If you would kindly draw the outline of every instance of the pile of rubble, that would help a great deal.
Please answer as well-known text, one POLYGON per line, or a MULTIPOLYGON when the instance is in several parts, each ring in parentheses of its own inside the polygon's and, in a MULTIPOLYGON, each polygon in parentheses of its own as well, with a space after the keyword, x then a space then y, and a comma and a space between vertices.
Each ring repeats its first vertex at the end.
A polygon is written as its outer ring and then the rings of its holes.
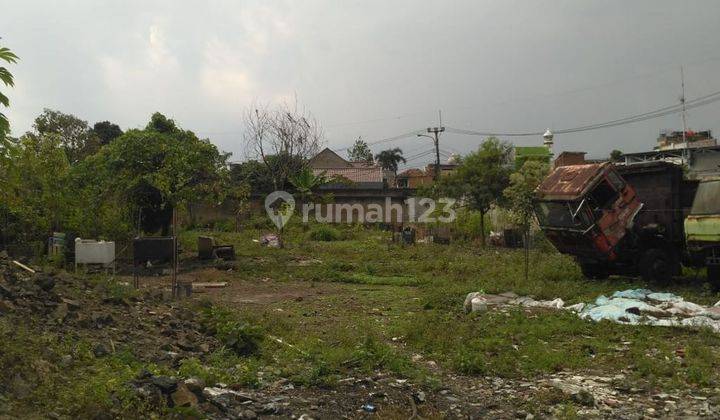
POLYGON ((63 272, 45 273, 38 269, 20 267, 4 253, 0 253, 0 316, 11 316, 19 320, 38 319, 42 328, 60 334, 71 333, 94 343, 94 352, 100 357, 116 351, 116 347, 130 348, 140 360, 156 362, 168 361, 174 366, 185 357, 201 357, 220 345, 214 337, 206 334, 193 312, 164 298, 165 293, 160 289, 147 291, 144 296, 118 296, 100 286, 63 272))
POLYGON ((131 384, 137 393, 156 406, 181 407, 193 407, 212 417, 227 417, 239 419, 252 419, 257 418, 257 412, 250 407, 256 401, 254 397, 248 394, 231 389, 222 383, 212 387, 207 386, 200 378, 190 378, 183 380, 163 375, 155 376, 147 371, 142 371, 131 384))

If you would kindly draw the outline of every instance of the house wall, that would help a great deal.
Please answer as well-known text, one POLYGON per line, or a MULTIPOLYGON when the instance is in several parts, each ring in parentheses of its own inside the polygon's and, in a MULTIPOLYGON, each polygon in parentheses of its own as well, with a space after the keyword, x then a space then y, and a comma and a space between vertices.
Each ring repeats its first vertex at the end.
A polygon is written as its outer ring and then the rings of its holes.
POLYGON ((585 158, 585 153, 572 153, 564 152, 555 160, 554 165, 555 168, 563 166, 581 165, 586 163, 585 158))

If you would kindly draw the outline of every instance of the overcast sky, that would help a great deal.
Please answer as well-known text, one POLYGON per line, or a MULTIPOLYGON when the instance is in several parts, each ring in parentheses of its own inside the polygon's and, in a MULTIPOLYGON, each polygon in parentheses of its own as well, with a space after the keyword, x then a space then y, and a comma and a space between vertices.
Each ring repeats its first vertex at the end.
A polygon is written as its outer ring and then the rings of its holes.
MULTIPOLYGON (((360 136, 370 142, 438 124, 438 109, 442 109, 443 124, 458 128, 497 131, 533 131, 564 128, 615 119, 677 103, 680 93, 680 66, 684 64, 687 100, 720 90, 720 1, 629 0, 427 1, 412 0, 352 1, 10 1, 1 0, 0 41, 22 58, 12 69, 17 86, 9 92, 12 107, 8 113, 15 135, 30 129, 35 116, 45 107, 72 113, 92 123, 108 119, 125 129, 144 126, 153 112, 158 110, 234 155, 233 160, 243 160, 241 113, 252 102, 298 101, 324 125, 328 147, 341 149, 360 136)), ((652 149, 660 128, 681 129, 679 114, 630 125, 583 133, 556 136, 555 150, 586 150, 594 157, 604 157, 614 148, 628 152, 652 149)), ((720 106, 719 102, 688 112, 688 126, 694 130, 713 129, 720 136, 720 106)), ((446 134, 440 139, 443 151, 465 153, 477 147, 481 137, 446 134)), ((391 145, 401 147, 409 157, 431 148, 430 139, 411 137, 373 147, 374 152, 391 145)), ((541 137, 508 138, 519 145, 540 145, 541 137)), ((432 159, 428 156, 408 163, 417 167, 432 159)))

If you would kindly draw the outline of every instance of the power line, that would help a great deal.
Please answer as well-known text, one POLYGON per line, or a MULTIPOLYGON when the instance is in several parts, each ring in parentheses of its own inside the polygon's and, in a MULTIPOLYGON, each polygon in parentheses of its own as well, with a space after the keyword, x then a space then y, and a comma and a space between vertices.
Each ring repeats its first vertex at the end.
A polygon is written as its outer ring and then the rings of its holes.
MULTIPOLYGON (((603 122, 569 128, 553 130, 557 134, 563 134, 593 130, 618 126, 647 120, 678 113, 684 110, 696 108, 720 101, 720 90, 680 104, 671 105, 648 112, 603 122)), ((448 131, 458 134, 485 136, 511 137, 532 136, 539 136, 543 135, 544 131, 529 132, 487 132, 447 127, 448 131)))
MULTIPOLYGON (((409 137, 415 136, 415 135, 423 132, 425 130, 417 130, 405 133, 399 135, 370 142, 367 143, 369 146, 384 143, 390 142, 404 138, 409 137)), ((352 145, 344 147, 343 148, 333 149, 333 151, 338 152, 342 151, 347 150, 353 147, 352 145)))

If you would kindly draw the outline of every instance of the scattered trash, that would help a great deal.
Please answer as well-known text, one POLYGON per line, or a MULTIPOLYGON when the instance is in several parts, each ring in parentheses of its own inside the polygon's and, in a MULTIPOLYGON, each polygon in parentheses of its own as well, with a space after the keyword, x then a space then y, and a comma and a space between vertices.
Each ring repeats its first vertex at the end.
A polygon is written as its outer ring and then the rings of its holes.
POLYGON ((720 334, 720 302, 708 307, 686 301, 680 296, 670 293, 656 292, 646 289, 630 289, 615 292, 609 297, 601 295, 592 303, 577 303, 566 307, 564 301, 559 298, 552 300, 536 300, 530 297, 515 297, 510 293, 496 294, 485 294, 481 292, 472 292, 467 295, 463 305, 466 313, 488 310, 488 306, 497 305, 510 306, 514 305, 531 308, 563 309, 577 313, 580 318, 595 321, 607 320, 618 323, 637 325, 670 326, 698 328, 708 328, 720 334))
POLYGON ((281 244, 282 244, 281 240, 279 236, 274 234, 268 234, 263 236, 260 240, 260 244, 271 248, 281 248, 281 244))
POLYGON ((485 294, 482 292, 471 292, 466 297, 464 303, 465 312, 486 311, 488 305, 500 305, 504 304, 511 305, 515 305, 527 307, 537 307, 555 309, 560 309, 564 307, 564 301, 559 298, 549 301, 539 301, 529 297, 519 297, 515 294, 510 292, 499 294, 485 294))
POLYGON ((636 289, 615 292, 610 298, 603 296, 598 297, 594 303, 590 303, 577 313, 582 318, 596 321, 607 320, 615 322, 635 325, 639 324, 660 326, 701 327, 707 327, 716 332, 720 332, 720 312, 714 307, 706 307, 690 302, 685 301, 682 297, 671 293, 655 293, 646 289, 636 289))
POLYGON ((373 413, 376 411, 376 407, 373 404, 367 403, 360 408, 364 411, 369 413, 373 413))

